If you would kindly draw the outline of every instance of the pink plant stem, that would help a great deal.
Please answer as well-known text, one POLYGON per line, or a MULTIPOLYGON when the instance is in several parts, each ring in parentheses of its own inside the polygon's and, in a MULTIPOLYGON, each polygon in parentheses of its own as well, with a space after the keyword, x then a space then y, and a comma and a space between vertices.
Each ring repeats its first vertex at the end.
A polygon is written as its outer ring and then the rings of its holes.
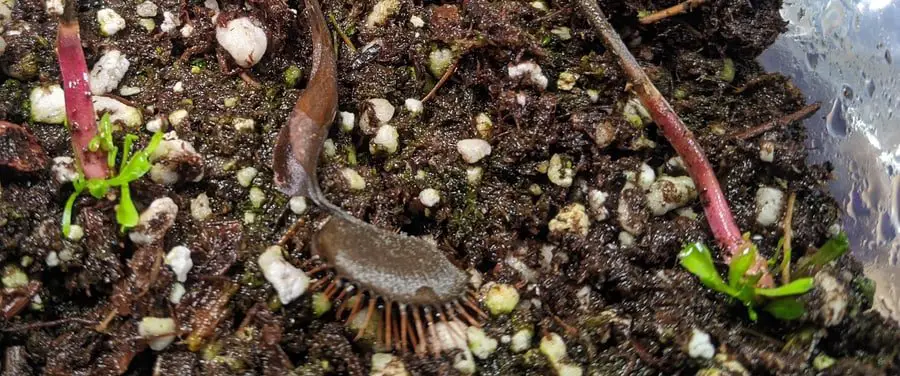
MULTIPOLYGON (((708 223, 720 247, 726 251, 725 259, 728 263, 733 256, 745 251, 749 245, 743 238, 735 222, 731 211, 713 170, 698 142, 643 70, 608 21, 594 0, 578 0, 579 4, 595 28, 600 34, 606 47, 618 57, 620 65, 630 80, 635 91, 643 104, 649 111, 654 121, 662 130, 665 136, 683 160, 694 183, 698 187, 708 223)), ((759 283, 763 286, 771 286, 773 281, 767 267, 765 258, 758 257, 751 273, 764 273, 759 283)))
POLYGON ((86 179, 96 178, 101 179, 106 178, 109 172, 106 155, 103 150, 92 152, 88 149, 88 145, 98 132, 94 111, 87 67, 81 42, 79 25, 76 12, 77 0, 66 1, 66 9, 60 20, 58 31, 57 47, 64 94, 67 119, 71 132, 72 145, 75 157, 86 179))

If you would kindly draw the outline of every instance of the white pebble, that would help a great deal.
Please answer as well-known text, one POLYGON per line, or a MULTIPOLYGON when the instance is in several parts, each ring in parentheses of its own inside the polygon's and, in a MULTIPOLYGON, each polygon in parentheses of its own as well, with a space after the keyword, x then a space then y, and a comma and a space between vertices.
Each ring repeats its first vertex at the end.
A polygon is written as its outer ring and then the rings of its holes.
POLYGON ((583 205, 578 203, 574 203, 567 206, 560 211, 548 224, 548 228, 552 233, 561 234, 566 232, 585 236, 589 232, 590 224, 590 220, 583 205))
POLYGON ((51 172, 56 182, 62 184, 73 181, 79 175, 76 169, 74 159, 67 156, 62 156, 53 158, 53 163, 51 167, 51 172))
POLYGON ((565 26, 561 27, 557 27, 550 30, 551 34, 553 34, 559 38, 559 39, 564 41, 572 39, 571 30, 569 27, 563 27, 565 26))
POLYGON ((652 167, 645 163, 642 163, 639 173, 637 175, 637 180, 636 182, 639 187, 645 190, 649 189, 656 179, 656 174, 652 167))
POLYGON ((141 3, 136 6, 136 13, 141 17, 154 17, 157 15, 158 9, 157 5, 150 1, 146 1, 141 3))
POLYGON ((635 239, 633 235, 627 231, 623 231, 618 234, 618 238, 620 246, 621 247, 630 247, 635 244, 635 239))
POLYGON ((547 172, 548 179, 554 184, 563 187, 567 187, 571 186, 575 174, 572 168, 572 164, 568 157, 558 154, 554 154, 549 161, 547 172))
POLYGON ((89 81, 92 93, 96 95, 102 95, 114 91, 125 75, 130 65, 130 63, 124 54, 119 50, 113 49, 107 51, 98 59, 90 73, 90 77, 89 81))
POLYGON ((175 275, 178 282, 185 282, 187 278, 187 275, 193 266, 193 263, 190 255, 191 253, 190 249, 184 246, 175 246, 166 255, 165 260, 165 264, 169 266, 175 275))
POLYGON ((250 188, 249 197, 251 203, 254 208, 260 208, 265 200, 265 193, 261 189, 257 187, 250 188))
POLYGON ((561 73, 560 74, 557 81, 557 89, 565 91, 570 91, 574 88, 578 78, 579 78, 579 75, 571 72, 566 71, 561 73))
POLYGON ((155 117, 155 118, 147 122, 146 127, 147 130, 154 133, 159 131, 163 129, 164 123, 165 120, 161 117, 155 117))
POLYGON ((759 155, 760 159, 764 162, 773 162, 774 158, 776 144, 771 141, 761 141, 759 147, 760 148, 759 155))
POLYGON ((491 146, 487 141, 480 139, 464 139, 457 142, 457 150, 465 161, 471 164, 476 163, 485 157, 490 155, 492 150, 491 146))
POLYGON ((468 346, 466 337, 467 327, 463 324, 457 321, 451 321, 449 322, 443 322, 435 323, 433 327, 437 341, 440 345, 441 349, 448 352, 456 349, 463 350, 457 354, 453 361, 453 368, 466 375, 470 375, 475 373, 476 367, 472 353, 468 346), (463 332, 463 335, 458 334, 463 332))
POLYGON ((362 176, 356 171, 350 168, 345 168, 341 170, 341 173, 348 185, 351 190, 362 190, 366 188, 366 183, 362 176))
POLYGON ((56 251, 50 251, 47 255, 45 259, 45 261, 48 267, 52 268, 58 266, 60 262, 60 260, 56 251))
POLYGON ((289 201, 289 205, 290 209, 294 214, 301 215, 305 213, 308 208, 307 203, 305 197, 301 196, 293 196, 289 201))
POLYGON ((396 356, 394 356, 388 353, 377 353, 372 355, 371 364, 371 369, 370 376, 408 376, 410 375, 405 366, 403 360, 396 356))
POLYGON ((148 32, 152 32, 156 27, 156 23, 154 19, 150 18, 140 18, 138 21, 138 25, 145 29, 148 32))
POLYGON ((150 156, 150 161, 155 162, 151 168, 150 173, 151 180, 159 184, 167 185, 171 185, 176 183, 184 178, 194 182, 202 180, 203 176, 202 165, 203 157, 194 148, 191 143, 177 138, 174 131, 165 134, 171 138, 164 138, 156 149, 150 156), (196 176, 181 176, 183 163, 200 163, 200 173, 196 176))
POLYGON ((375 26, 384 24, 388 18, 394 15, 400 8, 400 0, 380 0, 373 8, 371 12, 367 15, 365 23, 366 27, 370 28, 375 26))
POLYGON ((245 211, 243 216, 243 220, 244 224, 248 224, 246 225, 253 224, 256 220, 256 215, 254 212, 250 211, 245 211))
POLYGON ((410 17, 410 22, 414 27, 419 28, 423 27, 425 23, 424 22, 424 21, 421 17, 414 15, 410 17))
POLYGON ((666 164, 668 168, 674 171, 686 171, 686 166, 683 160, 680 156, 676 156, 678 157, 673 157, 668 160, 667 160, 666 164))
POLYGON ((413 114, 418 114, 422 112, 424 108, 423 104, 420 100, 412 98, 407 98, 404 103, 406 110, 413 114))
POLYGON ((595 189, 590 191, 588 195, 588 200, 589 206, 594 217, 598 221, 603 221, 607 219, 609 215, 609 210, 605 207, 605 203, 608 197, 607 193, 595 189))
POLYGON ((823 303, 822 309, 819 312, 826 327, 834 326, 840 323, 846 315, 849 299, 848 292, 844 285, 840 282, 828 272, 818 272, 813 279, 817 290, 822 292, 821 298, 823 303))
POLYGON ((122 124, 129 128, 139 127, 143 123, 143 119, 140 110, 111 97, 99 95, 93 95, 92 100, 95 112, 99 118, 104 113, 110 113, 110 122, 122 124))
POLYGON ((157 241, 161 240, 165 233, 174 223, 178 211, 178 207, 171 198, 163 197, 153 201, 140 215, 138 224, 133 228, 129 234, 129 238, 137 245, 148 245, 157 241))
POLYGON ((646 203, 653 215, 660 216, 670 211, 684 206, 692 200, 696 199, 698 195, 696 188, 691 178, 686 176, 678 177, 662 176, 650 185, 648 192, 646 194, 646 203))
POLYGON ((276 291, 282 304, 287 304, 299 297, 305 292, 309 285, 309 279, 303 271, 295 267, 284 259, 282 252, 282 248, 278 246, 272 246, 262 253, 257 260, 265 278, 272 284, 276 291))
POLYGON ((471 326, 467 328, 466 333, 468 341, 468 346, 473 355, 480 359, 487 359, 497 348, 499 342, 495 339, 487 336, 485 332, 480 328, 471 326))
POLYGON ((172 286, 169 296, 169 301, 174 304, 180 303, 183 297, 186 292, 186 290, 183 284, 178 282, 174 282, 172 286))
POLYGON ((397 151, 399 144, 399 134, 396 128, 390 125, 383 125, 378 128, 375 137, 371 140, 370 151, 373 155, 379 152, 385 152, 388 154, 392 154, 397 151))
POLYGON ((126 97, 128 96, 132 96, 138 94, 142 92, 142 89, 138 87, 126 86, 122 86, 124 87, 119 88, 119 94, 126 97))
POLYGON ((230 20, 223 26, 216 27, 216 39, 220 45, 226 50, 239 66, 246 68, 251 67, 258 63, 265 53, 267 48, 267 38, 264 30, 248 17, 241 17, 230 20))
POLYGON ((125 28, 126 24, 125 20, 120 15, 110 8, 107 8, 97 11, 97 19, 100 26, 101 33, 105 36, 111 36, 115 34, 119 31, 125 28))
POLYGON ((483 173, 483 168, 475 166, 477 167, 470 167, 466 169, 466 174, 467 182, 471 185, 478 185, 482 179, 483 173))
POLYGON ((539 349, 540 349, 541 353, 545 355, 550 363, 555 365, 556 364, 566 357, 566 346, 562 338, 557 333, 551 333, 541 338, 539 349))
POLYGON ((254 179, 258 173, 258 169, 249 166, 237 171, 236 178, 239 184, 244 187, 249 187, 254 179))
POLYGON ((191 215, 194 219, 198 221, 202 221, 208 218, 212 215, 211 205, 208 196, 204 193, 200 193, 196 198, 192 199, 190 205, 191 215))
POLYGON ((188 38, 192 35, 194 31, 194 26, 190 23, 185 25, 181 28, 180 32, 183 38, 188 38))
POLYGON ((188 111, 183 109, 178 110, 174 111, 168 115, 168 120, 169 124, 173 126, 177 126, 181 124, 189 116, 188 111))
POLYGON ((771 226, 779 221, 782 213, 784 194, 780 189, 769 187, 762 187, 757 190, 755 198, 756 206, 756 222, 762 226, 771 226))
POLYGON ((512 336, 510 346, 510 350, 515 353, 520 353, 529 349, 531 345, 534 333, 531 329, 521 329, 512 336))
POLYGON ((378 126, 387 124, 393 117, 395 113, 395 108, 390 102, 383 98, 374 98, 367 100, 359 122, 360 128, 363 132, 368 132, 375 127, 378 126), (376 123, 370 125, 370 117, 374 117, 376 123))
POLYGON ((497 316, 511 313, 518 303, 520 298, 518 291, 513 285, 507 284, 492 283, 485 284, 482 288, 484 299, 484 304, 492 315, 497 316))
POLYGON ((454 58, 453 52, 449 49, 435 49, 429 53, 428 67, 429 71, 434 77, 441 77, 453 62, 454 58))
POLYGON ((163 13, 163 18, 164 18, 163 22, 160 26, 161 30, 165 33, 167 33, 176 29, 181 25, 180 19, 171 12, 167 11, 163 13))
POLYGON ((715 354, 715 348, 711 341, 711 337, 707 333, 697 329, 692 329, 692 335, 688 344, 688 353, 691 357, 695 358, 712 359, 715 354))
POLYGON ((548 82, 548 78, 543 74, 540 66, 532 61, 527 61, 514 65, 508 65, 508 74, 511 79, 527 78, 534 85, 541 89, 546 89, 548 82))
POLYGON ((237 117, 233 119, 232 124, 235 130, 239 132, 252 133, 255 129, 255 120, 251 119, 237 117))
POLYGON ((324 143, 323 144, 323 154, 328 157, 333 157, 335 156, 337 151, 336 146, 333 140, 331 139, 326 139, 324 143))
POLYGON ((156 351, 161 351, 174 341, 177 330, 175 322, 172 318, 164 318, 145 316, 138 325, 138 331, 139 335, 149 339, 148 344, 150 348, 156 351))
POLYGON ((350 112, 339 112, 338 116, 338 120, 340 128, 340 130, 344 132, 348 132, 352 131, 355 126, 355 114, 350 112))
POLYGON ((32 122, 46 123, 51 124, 63 124, 66 120, 65 101, 64 92, 60 86, 56 84, 44 87, 35 87, 29 94, 32 122))
POLYGON ((83 228, 79 225, 74 224, 70 226, 70 230, 68 235, 67 238, 72 241, 76 242, 81 240, 83 238, 84 234, 83 228))
POLYGON ((173 92, 178 93, 182 93, 184 90, 184 86, 182 81, 179 81, 175 83, 172 88, 173 92))
MULTIPOLYGON (((59 16, 63 14, 64 10, 64 0, 46 0, 45 5, 47 13, 52 16, 59 16)), ((1 8, 5 5, 0 5, 1 8)))
POLYGON ((428 188, 421 191, 418 196, 419 200, 424 206, 429 207, 433 207, 439 203, 441 198, 439 191, 431 188, 428 188))

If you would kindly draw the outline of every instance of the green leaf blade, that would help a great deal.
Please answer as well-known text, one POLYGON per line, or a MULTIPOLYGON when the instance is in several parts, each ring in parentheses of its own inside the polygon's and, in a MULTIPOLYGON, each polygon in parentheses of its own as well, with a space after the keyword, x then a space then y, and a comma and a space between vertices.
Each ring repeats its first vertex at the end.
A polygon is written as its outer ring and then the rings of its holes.
POLYGON ((755 246, 752 245, 747 248, 739 255, 733 258, 729 266, 729 278, 728 282, 730 286, 736 289, 740 289, 742 285, 746 285, 745 276, 756 258, 757 252, 755 246))
POLYGON ((680 264, 686 269, 699 278, 702 284, 712 289, 732 296, 736 296, 736 291, 722 280, 718 273, 713 262, 709 249, 703 244, 698 242, 686 245, 679 254, 680 264))
POLYGON ((811 290, 814 286, 814 282, 812 278, 801 278, 795 280, 790 283, 774 288, 757 288, 756 293, 757 295, 769 297, 780 297, 803 294, 811 290))
POLYGON ((800 318, 806 311, 802 303, 793 298, 785 298, 771 301, 764 308, 765 311, 771 314, 775 317, 782 320, 794 320, 800 318))

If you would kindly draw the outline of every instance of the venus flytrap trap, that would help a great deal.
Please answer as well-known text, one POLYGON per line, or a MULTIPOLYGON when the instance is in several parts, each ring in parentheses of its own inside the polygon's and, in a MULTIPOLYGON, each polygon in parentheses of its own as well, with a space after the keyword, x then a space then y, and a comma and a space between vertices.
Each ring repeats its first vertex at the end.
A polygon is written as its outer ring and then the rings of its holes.
POLYGON ((756 322, 757 318, 756 308, 761 306, 765 310, 777 318, 785 320, 797 319, 805 313, 804 306, 793 297, 811 291, 814 285, 812 278, 800 278, 778 287, 768 288, 756 287, 761 275, 757 274, 746 274, 757 258, 757 250, 755 246, 751 245, 733 259, 729 265, 728 282, 723 281, 715 267, 709 248, 699 242, 686 245, 679 254, 680 264, 699 278, 702 284, 718 292, 723 293, 743 303, 747 308, 750 319, 756 322))

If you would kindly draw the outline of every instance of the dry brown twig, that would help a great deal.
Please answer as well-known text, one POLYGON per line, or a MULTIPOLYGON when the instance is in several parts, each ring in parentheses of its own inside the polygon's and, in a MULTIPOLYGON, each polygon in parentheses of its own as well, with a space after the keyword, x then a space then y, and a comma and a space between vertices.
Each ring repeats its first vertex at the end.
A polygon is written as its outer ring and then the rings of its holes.
MULTIPOLYGON (((700 193, 707 221, 718 244, 725 252, 724 258, 727 263, 735 256, 747 251, 753 245, 745 240, 735 222, 730 208, 714 172, 699 143, 671 106, 654 85, 602 12, 595 0, 578 0, 579 6, 601 37, 606 48, 617 57, 619 64, 631 83, 642 104, 648 109, 654 121, 677 153, 684 161, 690 176, 700 193)), ((767 262, 764 257, 758 256, 748 273, 761 273, 759 284, 764 287, 774 286, 774 281, 768 270, 767 262)))
POLYGON ((793 234, 792 225, 793 214, 795 206, 796 196, 796 192, 791 192, 788 199, 786 212, 784 220, 783 229, 784 233, 783 238, 783 249, 781 267, 781 275, 782 283, 786 284, 790 283, 790 264, 792 253, 791 243, 793 234))
POLYGON ((781 117, 750 128, 732 133, 727 137, 739 140, 745 140, 759 135, 777 127, 783 127, 795 122, 803 120, 815 114, 820 108, 820 103, 816 102, 803 107, 799 110, 781 117))
POLYGON ((645 25, 654 23, 679 14, 686 13, 703 4, 707 1, 705 0, 688 0, 668 8, 667 8, 639 18, 639 22, 645 25))
POLYGON ((420 102, 425 102, 434 97, 439 88, 441 88, 449 79, 453 74, 457 68, 459 63, 459 58, 454 60, 452 64, 448 67, 440 79, 425 97, 420 102))

